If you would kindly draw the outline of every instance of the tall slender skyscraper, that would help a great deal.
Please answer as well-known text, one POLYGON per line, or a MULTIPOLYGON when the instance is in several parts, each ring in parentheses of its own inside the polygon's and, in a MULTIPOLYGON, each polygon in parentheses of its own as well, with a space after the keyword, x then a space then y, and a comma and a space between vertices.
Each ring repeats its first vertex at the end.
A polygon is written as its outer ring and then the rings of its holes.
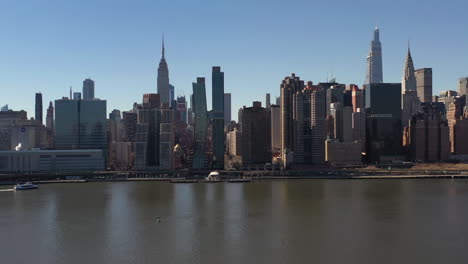
POLYGON ((281 134, 282 138, 281 149, 281 153, 284 157, 283 156, 283 161, 286 165, 288 162, 286 159, 287 154, 295 151, 296 141, 298 140, 294 132, 296 127, 294 119, 294 112, 295 110, 293 106, 294 96, 296 93, 301 92, 304 88, 304 81, 294 74, 284 79, 280 87, 281 97, 280 113, 281 117, 281 127, 282 131, 281 134))
POLYGON ((224 167, 224 114, 224 72, 221 72, 221 68, 218 66, 212 67, 212 97, 213 119, 213 167, 216 169, 223 169, 224 167))
POLYGON ((420 103, 418 97, 417 93, 417 89, 414 65, 410 50, 408 47, 408 51, 406 59, 404 68, 404 72, 402 80, 402 118, 403 126, 408 126, 409 119, 411 121, 412 116, 418 112, 420 103))
POLYGON ((320 88, 316 90, 311 92, 311 104, 310 102, 311 110, 310 118, 311 126, 311 132, 312 136, 311 147, 312 158, 311 160, 312 164, 319 165, 325 163, 325 112, 326 94, 320 88))
POLYGON ((408 47, 408 51, 407 56, 405 62, 404 70, 404 74, 402 80, 402 91, 403 93, 407 91, 416 91, 416 83, 415 70, 413 60, 412 58, 410 49, 408 47))
POLYGON ((224 119, 225 123, 227 123, 231 122, 232 119, 231 114, 231 93, 225 93, 224 96, 224 119))
POLYGON ((49 130, 54 131, 54 109, 52 101, 51 101, 47 110, 46 121, 46 126, 49 130))
POLYGON ((208 123, 207 108, 206 95, 205 78, 199 77, 196 83, 193 83, 193 110, 195 115, 194 140, 194 144, 193 169, 201 169, 206 168, 206 151, 207 131, 208 123))
POLYGON ((43 121, 43 108, 42 95, 40 92, 35 94, 35 120, 40 122, 42 125, 43 121))
POLYGON ((381 83, 383 82, 383 78, 382 55, 382 48, 379 36, 379 29, 377 26, 374 32, 374 37, 371 43, 371 48, 369 54, 367 58, 367 67, 366 84, 381 83))
MULTIPOLYGON (((93 80, 88 78, 83 81, 83 100, 93 100, 95 97, 95 85, 93 80)), ((70 99, 72 99, 71 96, 70 99)))
POLYGON ((175 87, 173 85, 169 84, 169 91, 170 101, 176 100, 175 95, 175 87))
POLYGON ((170 97, 169 76, 168 66, 165 58, 165 54, 164 37, 162 40, 162 56, 159 65, 158 69, 157 86, 157 91, 160 96, 161 104, 162 106, 166 106, 169 107, 170 105, 170 97))
POLYGON ((269 93, 267 93, 266 96, 266 100, 265 105, 267 109, 270 109, 271 107, 271 97, 269 93))

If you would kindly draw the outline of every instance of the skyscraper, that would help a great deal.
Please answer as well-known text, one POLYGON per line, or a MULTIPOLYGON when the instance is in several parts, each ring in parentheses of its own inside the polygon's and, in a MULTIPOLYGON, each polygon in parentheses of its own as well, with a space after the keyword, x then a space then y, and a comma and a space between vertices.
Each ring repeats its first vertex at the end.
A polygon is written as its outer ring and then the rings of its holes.
POLYGON ((174 140, 174 133, 175 135, 174 126, 174 121, 175 109, 161 109, 161 115, 160 132, 159 130, 160 138, 159 147, 160 169, 173 169, 174 140))
POLYGON ((293 103, 294 99, 293 96, 304 89, 304 81, 302 80, 293 73, 291 76, 285 78, 282 83, 280 87, 281 95, 280 94, 281 102, 280 106, 281 122, 281 134, 282 138, 281 149, 281 153, 283 157, 283 162, 286 166, 289 162, 287 159, 288 153, 295 151, 295 145, 296 140, 294 130, 295 132, 294 117, 293 119, 294 113, 293 103))
POLYGON ((270 112, 268 109, 261 107, 261 102, 254 102, 252 107, 243 107, 242 121, 243 127, 241 144, 242 160, 243 166, 258 165, 263 165, 272 161, 271 148, 271 129, 270 112))
MULTIPOLYGON (((463 77, 465 78, 460 78, 458 84, 458 88, 460 96, 461 95, 468 95, 468 81, 468 77, 463 77)), ((466 98, 468 102, 468 96, 466 98)))
POLYGON ((325 91, 326 95, 326 116, 330 116, 330 105, 333 103, 340 103, 343 107, 344 103, 344 97, 345 85, 337 84, 330 87, 330 88, 325 91))
POLYGON ((401 106, 401 83, 382 83, 380 84, 372 84, 367 87, 365 94, 366 100, 365 104, 366 108, 366 146, 367 153, 366 157, 369 162, 383 162, 391 160, 396 160, 401 158, 402 151, 401 106))
POLYGON ((41 125, 43 122, 43 106, 42 95, 40 92, 35 94, 35 120, 40 122, 41 125))
POLYGON ((120 110, 114 109, 109 115, 108 124, 109 138, 109 142, 121 142, 122 140, 123 124, 120 110))
MULTIPOLYGON (((83 81, 83 100, 93 100, 95 97, 95 85, 93 80, 88 78, 83 81)), ((70 99, 72 99, 71 97, 70 99)))
POLYGON ((363 90, 359 89, 359 87, 355 86, 353 86, 352 89, 352 100, 353 112, 357 112, 357 108, 364 109, 364 95, 363 90))
POLYGON ((367 58, 367 66, 366 85, 376 83, 383 83, 383 78, 382 55, 382 47, 379 36, 379 29, 377 26, 374 32, 374 37, 371 43, 371 48, 369 54, 367 58))
POLYGON ((81 94, 80 92, 74 92, 73 95, 73 100, 81 100, 82 99, 81 94))
POLYGON ((124 112, 122 113, 123 127, 123 141, 126 142, 135 142, 136 133, 137 119, 137 113, 130 111, 128 112, 124 112))
POLYGON ((433 77, 432 72, 432 68, 423 68, 415 71, 417 90, 417 94, 421 102, 432 102, 432 85, 433 85, 432 81, 433 77))
POLYGON ((169 84, 169 101, 172 102, 175 100, 176 100, 175 95, 175 87, 173 85, 169 84))
POLYGON ((143 108, 148 109, 159 108, 160 106, 160 95, 158 94, 151 93, 149 94, 144 94, 143 97, 143 108))
POLYGON ((405 62, 404 73, 402 79, 402 122, 405 127, 409 125, 408 121, 409 122, 414 114, 418 113, 420 103, 418 98, 415 73, 413 60, 411 54, 409 47, 407 55, 405 62))
POLYGON ((365 139, 366 126, 365 124, 366 120, 365 109, 363 108, 357 108, 355 112, 353 112, 352 117, 353 140, 358 141, 360 142, 362 147, 362 151, 365 151, 365 139))
POLYGON ((311 96, 311 101, 310 105, 311 109, 310 119, 311 125, 312 142, 311 146, 312 158, 311 162, 315 165, 322 165, 325 161, 325 105, 326 103, 325 92, 319 88, 319 89, 312 91, 311 96))
POLYGON ((466 104, 466 95, 455 97, 455 98, 447 104, 449 104, 448 110, 446 115, 449 127, 450 139, 450 149, 454 154, 459 155, 468 155, 468 146, 466 136, 468 133, 468 116, 466 111, 464 111, 466 104))
POLYGON ((265 105, 267 109, 270 109, 271 105, 271 102, 270 95, 268 92, 266 95, 266 101, 265 105))
POLYGON ((411 54, 410 48, 408 48, 407 56, 405 62, 403 75, 402 82, 402 93, 404 93, 407 91, 416 91, 416 81, 414 63, 411 54))
POLYGON ((206 149, 207 133, 208 123, 206 95, 205 78, 198 77, 196 83, 193 83, 193 111, 195 115, 194 144, 193 169, 202 169, 206 168, 206 149))
POLYGON ((282 137, 281 150, 283 166, 286 167, 291 164, 300 164, 319 165, 323 164, 324 158, 325 125, 324 123, 326 108, 325 92, 319 86, 315 86, 309 81, 305 87, 303 81, 293 73, 290 77, 286 77, 281 85, 281 130, 282 137), (317 107, 323 107, 319 110, 317 107))
POLYGON ((227 123, 231 122, 232 118, 231 113, 232 112, 231 105, 231 93, 225 93, 224 96, 224 119, 225 123, 227 123))
POLYGON ((52 101, 51 101, 47 110, 46 121, 46 126, 49 130, 54 131, 54 109, 52 101))
POLYGON ((171 103, 170 102, 169 72, 167 63, 165 59, 165 52, 164 39, 163 37, 162 44, 162 54, 158 69, 157 86, 157 91, 160 96, 161 104, 161 105, 169 107, 171 103))
POLYGON ((278 105, 272 105, 271 108, 271 136, 272 150, 276 152, 281 150, 281 123, 280 106, 278 105))
POLYGON ((107 146, 106 121, 106 100, 72 100, 62 99, 55 101, 55 116, 55 145, 57 149, 99 149, 106 150, 107 146))
POLYGON ((221 68, 218 66, 212 67, 212 98, 213 120, 212 119, 213 127, 213 167, 216 169, 223 169, 224 167, 224 126, 224 72, 221 72, 221 68))
POLYGON ((160 164, 160 135, 161 113, 159 108, 145 108, 137 110, 136 140, 135 143, 135 152, 136 158, 135 163, 139 169, 156 169, 160 164))
POLYGON ((450 151, 449 136, 449 127, 443 111, 439 111, 440 108, 445 109, 445 107, 439 103, 423 103, 423 112, 413 115, 408 126, 405 130, 406 143, 410 160, 415 161, 444 161, 448 160, 450 151))
POLYGON ((177 104, 177 108, 176 106, 177 113, 177 117, 176 119, 181 121, 185 124, 187 124, 187 102, 185 98, 185 96, 180 96, 176 98, 177 104))
POLYGON ((17 125, 15 124, 20 123, 23 121, 27 121, 27 113, 24 111, 2 111, 0 114, 0 150, 11 150, 12 144, 12 129, 17 125))

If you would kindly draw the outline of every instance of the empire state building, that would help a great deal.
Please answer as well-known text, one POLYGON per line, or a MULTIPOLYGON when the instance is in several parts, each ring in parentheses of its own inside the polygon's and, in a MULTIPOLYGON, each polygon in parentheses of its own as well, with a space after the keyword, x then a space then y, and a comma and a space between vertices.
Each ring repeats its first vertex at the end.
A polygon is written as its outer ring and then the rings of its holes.
POLYGON ((374 32, 374 38, 371 43, 371 48, 369 54, 367 58, 367 65, 366 84, 383 83, 383 79, 382 58, 382 48, 381 43, 379 37, 379 30, 377 27, 374 32))
POLYGON ((164 39, 163 37, 162 44, 162 56, 159 65, 158 69, 157 86, 157 91, 160 96, 161 107, 162 106, 170 107, 168 106, 170 106, 169 97, 170 99, 169 78, 169 74, 168 67, 167 63, 165 59, 165 52, 164 39))

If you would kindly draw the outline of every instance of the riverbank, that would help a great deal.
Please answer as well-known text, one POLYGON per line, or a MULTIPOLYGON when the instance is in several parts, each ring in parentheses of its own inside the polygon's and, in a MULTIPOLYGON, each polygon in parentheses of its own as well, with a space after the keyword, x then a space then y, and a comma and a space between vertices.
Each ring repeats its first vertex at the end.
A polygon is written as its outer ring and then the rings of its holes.
MULTIPOLYGON (((464 179, 468 178, 468 175, 464 174, 443 174, 439 175, 382 175, 350 176, 344 176, 346 175, 338 176, 335 175, 331 176, 270 176, 252 177, 247 179, 225 178, 219 181, 221 183, 248 183, 261 181, 290 180, 322 180, 326 179, 333 180, 391 180, 420 179, 464 179)), ((106 179, 86 179, 68 180, 64 179, 48 180, 35 180, 31 183, 38 184, 79 184, 97 182, 169 182, 175 184, 213 183, 204 179, 184 178, 111 178, 106 179)), ((14 185, 20 181, 8 181, 6 182, 0 182, 0 185, 14 185)))

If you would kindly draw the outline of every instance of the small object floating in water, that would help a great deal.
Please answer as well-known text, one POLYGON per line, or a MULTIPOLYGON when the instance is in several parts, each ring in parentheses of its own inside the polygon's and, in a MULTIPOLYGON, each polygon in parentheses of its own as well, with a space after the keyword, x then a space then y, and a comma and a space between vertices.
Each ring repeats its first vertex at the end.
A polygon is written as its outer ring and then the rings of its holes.
POLYGON ((26 190, 37 189, 38 187, 38 186, 31 183, 32 182, 28 182, 24 184, 16 184, 18 185, 14 186, 14 190, 26 190))
POLYGON ((161 220, 159 216, 156 221, 159 223, 161 222, 161 220))

